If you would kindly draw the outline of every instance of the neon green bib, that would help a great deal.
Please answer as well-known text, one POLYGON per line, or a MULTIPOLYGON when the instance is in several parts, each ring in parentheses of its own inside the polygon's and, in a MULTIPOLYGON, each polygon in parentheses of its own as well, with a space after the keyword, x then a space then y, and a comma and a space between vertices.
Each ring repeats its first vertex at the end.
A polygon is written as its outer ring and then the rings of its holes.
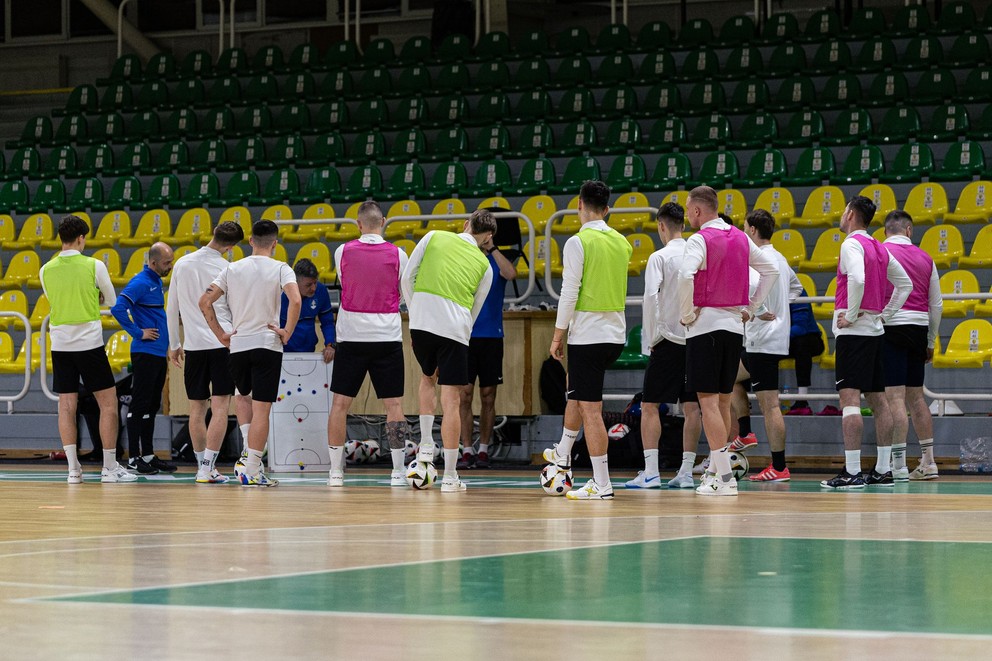
POLYGON ((476 246, 467 242, 454 233, 437 230, 432 236, 426 247, 416 278, 414 291, 434 294, 452 301, 468 310, 472 309, 476 292, 481 281, 490 267, 488 260, 476 246))
POLYGON ((44 284, 51 305, 51 323, 55 326, 80 324, 100 320, 99 291, 95 283, 95 259, 80 254, 66 257, 57 255, 44 267, 43 276, 44 284))
POLYGON ((612 228, 605 231, 594 229, 581 229, 578 236, 583 248, 584 258, 582 278, 576 310, 593 312, 624 311, 627 288, 627 273, 632 247, 626 239, 612 228))

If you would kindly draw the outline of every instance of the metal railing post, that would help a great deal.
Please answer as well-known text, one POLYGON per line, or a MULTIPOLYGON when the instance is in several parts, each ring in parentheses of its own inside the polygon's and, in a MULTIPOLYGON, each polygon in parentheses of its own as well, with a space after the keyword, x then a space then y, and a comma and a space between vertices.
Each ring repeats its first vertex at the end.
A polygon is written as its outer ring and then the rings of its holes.
POLYGON ((229 47, 233 48, 235 44, 235 25, 236 13, 235 15, 236 0, 231 0, 230 13, 229 19, 230 23, 229 32, 229 47))
POLYGON ((125 6, 131 1, 129 0, 122 0, 118 8, 117 33, 117 56, 119 59, 122 55, 123 47, 123 20, 125 6))
POLYGON ((22 399, 26 396, 30 388, 31 383, 32 331, 30 321, 26 316, 18 312, 0 310, 0 317, 12 317, 21 321, 25 328, 26 338, 24 352, 24 362, 25 366, 24 377, 24 382, 20 391, 15 395, 0 395, 0 401, 7 402, 7 414, 13 414, 13 403, 22 399))
POLYGON ((59 401, 58 394, 54 393, 49 387, 47 381, 47 357, 48 329, 50 322, 50 315, 46 315, 41 324, 40 329, 40 351, 42 355, 42 359, 40 362, 39 375, 41 384, 41 388, 45 396, 52 401, 59 401))
POLYGON ((218 59, 224 50, 225 13, 225 0, 218 0, 219 6, 219 36, 218 59))

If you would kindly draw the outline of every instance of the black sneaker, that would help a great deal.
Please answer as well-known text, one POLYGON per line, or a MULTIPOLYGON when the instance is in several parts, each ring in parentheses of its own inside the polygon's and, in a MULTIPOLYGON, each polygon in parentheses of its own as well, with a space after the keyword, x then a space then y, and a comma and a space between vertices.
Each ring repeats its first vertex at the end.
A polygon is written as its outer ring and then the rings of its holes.
POLYGON ((461 470, 466 470, 472 468, 476 462, 476 454, 469 452, 464 452, 456 465, 456 469, 461 470))
POLYGON ((151 459, 148 463, 154 468, 161 472, 170 474, 176 472, 177 467, 160 459, 156 456, 151 459))
POLYGON ((152 475, 156 474, 160 471, 149 462, 140 457, 136 459, 132 459, 128 461, 128 469, 144 475, 152 475))
POLYGON ((490 461, 489 456, 487 452, 480 452, 477 456, 475 464, 475 467, 481 469, 486 469, 490 468, 490 461))
POLYGON ((894 482, 892 472, 888 471, 883 474, 879 473, 873 468, 870 472, 862 474, 866 486, 877 486, 890 487, 894 486, 894 482))
POLYGON ((835 477, 829 480, 825 480, 820 483, 823 488, 843 490, 852 489, 860 489, 865 487, 865 482, 863 477, 863 473, 859 473, 852 475, 844 469, 835 477))

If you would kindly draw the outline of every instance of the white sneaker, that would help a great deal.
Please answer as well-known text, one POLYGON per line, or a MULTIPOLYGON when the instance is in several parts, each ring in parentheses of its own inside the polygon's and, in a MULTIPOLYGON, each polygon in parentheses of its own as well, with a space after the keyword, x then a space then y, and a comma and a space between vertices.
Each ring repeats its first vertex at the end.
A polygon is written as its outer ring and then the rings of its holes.
POLYGON ((607 500, 614 498, 614 492, 611 482, 604 486, 600 486, 593 480, 589 480, 586 485, 576 490, 566 492, 566 498, 570 500, 607 500))
POLYGON ((709 469, 710 463, 710 458, 708 455, 701 463, 693 467, 692 474, 696 475, 700 475, 705 473, 709 469))
POLYGON ((667 484, 668 488, 677 488, 681 489, 694 488, 695 484, 694 480, 691 474, 682 473, 680 472, 672 479, 667 484))
POLYGON ((195 480, 196 483, 205 484, 223 484, 228 482, 230 478, 224 475, 214 468, 208 471, 202 470, 198 470, 195 480))
POLYGON ((124 467, 116 463, 113 469, 103 468, 101 474, 101 483, 128 483, 138 481, 138 476, 127 471, 124 467))
POLYGON ((456 477, 452 478, 445 477, 442 481, 441 488, 441 493, 452 493, 463 492, 467 489, 466 484, 456 477))
POLYGON ((892 469, 892 476, 894 481, 907 481, 910 479, 909 475, 910 475, 908 467, 904 467, 897 469, 892 469))
POLYGON ((333 471, 329 471, 329 475, 327 485, 329 487, 344 487, 344 475, 343 471, 335 471, 331 470, 333 471))
POLYGON ((405 475, 405 471, 401 470, 395 470, 391 472, 390 483, 390 487, 404 487, 408 486, 405 475))
POLYGON ((428 463, 433 463, 434 461, 436 448, 434 442, 421 442, 418 447, 417 456, 417 461, 428 463))
POLYGON ((548 448, 543 451, 543 458, 546 462, 555 464, 563 469, 570 469, 570 457, 560 455, 557 451, 558 446, 556 443, 552 448, 548 448))
POLYGON ((915 469, 909 474, 908 479, 912 481, 933 480, 938 479, 938 469, 935 463, 928 464, 924 464, 921 462, 916 469, 915 469))
POLYGON ((725 482, 714 477, 714 478, 701 485, 696 489, 696 493, 703 496, 738 496, 738 491, 737 481, 732 478, 729 482, 725 482))
POLYGON ((660 475, 656 474, 648 476, 644 471, 639 471, 637 476, 633 479, 625 483, 625 488, 632 489, 641 489, 660 488, 661 484, 660 475))
POLYGON ((74 470, 69 470, 67 480, 67 484, 80 484, 83 482, 82 469, 76 469, 74 470))

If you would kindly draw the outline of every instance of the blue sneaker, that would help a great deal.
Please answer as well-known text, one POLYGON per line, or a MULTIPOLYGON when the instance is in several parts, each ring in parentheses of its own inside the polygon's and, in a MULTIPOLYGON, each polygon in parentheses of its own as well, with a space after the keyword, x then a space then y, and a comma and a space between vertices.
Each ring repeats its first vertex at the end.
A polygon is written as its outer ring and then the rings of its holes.
POLYGON ((246 473, 242 473, 239 477, 242 486, 255 487, 270 487, 278 485, 278 481, 274 479, 270 479, 260 470, 257 474, 253 475, 246 473))
POLYGON ((625 487, 629 489, 641 489, 660 488, 661 486, 660 474, 647 475, 644 471, 639 471, 637 476, 633 479, 625 483, 625 487))

